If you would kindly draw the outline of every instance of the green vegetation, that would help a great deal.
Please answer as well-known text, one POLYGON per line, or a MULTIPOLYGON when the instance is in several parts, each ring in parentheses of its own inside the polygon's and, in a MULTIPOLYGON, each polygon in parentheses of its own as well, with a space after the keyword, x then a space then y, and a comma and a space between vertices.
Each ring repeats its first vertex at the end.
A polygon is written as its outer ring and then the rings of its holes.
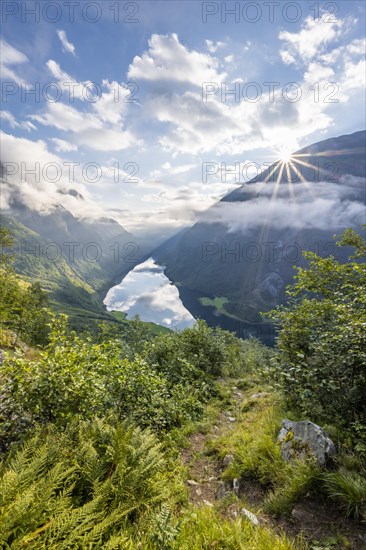
POLYGON ((26 283, 17 276, 13 268, 13 257, 8 253, 8 249, 13 245, 13 240, 8 231, 4 228, 0 228, 0 245, 1 249, 0 268, 0 287, 2 291, 0 295, 0 344, 5 345, 8 343, 17 341, 19 337, 25 342, 33 345, 44 344, 47 340, 48 329, 47 324, 49 320, 48 299, 47 293, 43 291, 39 283, 26 283))
POLYGON ((199 299, 200 303, 205 306, 210 306, 215 307, 216 311, 225 312, 225 307, 224 309, 225 304, 229 302, 229 300, 225 297, 216 297, 212 299, 205 297, 203 297, 199 299))
POLYGON ((332 257, 322 258, 311 252, 306 252, 305 257, 311 262, 308 268, 297 270, 296 283, 288 289, 289 304, 272 312, 272 317, 280 327, 278 343, 279 352, 275 366, 279 382, 284 391, 289 406, 304 415, 310 416, 320 422, 335 425, 339 428, 346 429, 357 444, 358 450, 366 453, 366 401, 365 397, 366 379, 366 264, 359 261, 366 255, 366 244, 355 231, 348 229, 338 242, 338 246, 352 246, 355 250, 348 263, 342 265, 332 257))
POLYGON ((0 221, 3 234, 11 232, 12 237, 10 243, 2 245, 2 250, 9 256, 9 248, 14 250, 13 261, 15 271, 21 275, 22 280, 31 283, 35 281, 41 285, 42 289, 48 292, 50 306, 55 312, 68 314, 71 326, 79 331, 85 330, 86 327, 95 329, 102 321, 116 322, 115 317, 106 310, 102 302, 102 295, 112 285, 112 281, 116 274, 97 262, 88 262, 81 258, 76 258, 74 262, 68 262, 66 257, 57 254, 51 240, 45 238, 13 218, 0 215, 0 221), (43 254, 43 250, 49 251, 43 254), (56 254, 53 260, 52 254, 56 254))
MULTIPOLYGON (((278 348, 273 351, 252 338, 244 341, 219 328, 210 328, 202 321, 180 332, 154 333, 149 325, 137 319, 100 323, 98 331, 73 331, 65 315, 54 316, 46 306, 45 294, 37 283, 25 283, 14 273, 8 255, 2 256, 2 293, 0 301, 3 329, 0 363, 0 547, 18 549, 104 548, 162 550, 221 549, 292 550, 358 547, 359 536, 353 532, 366 520, 365 405, 357 396, 365 390, 365 266, 358 261, 366 246, 357 234, 347 230, 340 243, 356 247, 356 257, 346 265, 311 254, 309 268, 299 270, 296 284, 289 291, 289 304, 272 313, 280 325, 278 348), (284 462, 277 439, 282 418, 321 421, 337 445, 338 454, 333 463, 321 469, 312 457, 284 462), (314 511, 314 530, 301 536, 301 522, 296 528, 292 514, 297 506, 301 511, 309 500, 314 511), (335 526, 334 509, 349 516, 349 521, 335 526), (321 504, 332 502, 325 521, 316 519, 324 514, 321 504), (4 334, 14 331, 16 339, 4 345, 4 334), (242 513, 243 508, 254 514, 255 522, 242 513), (216 490, 224 488, 222 497, 215 499, 216 490), (16 297, 17 308, 9 306, 16 297)), ((10 244, 8 233, 1 233, 4 247, 10 244)))

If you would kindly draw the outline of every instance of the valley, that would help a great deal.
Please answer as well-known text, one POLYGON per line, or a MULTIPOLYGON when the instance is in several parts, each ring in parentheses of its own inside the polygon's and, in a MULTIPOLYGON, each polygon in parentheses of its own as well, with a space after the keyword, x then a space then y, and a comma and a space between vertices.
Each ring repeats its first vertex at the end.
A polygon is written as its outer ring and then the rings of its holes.
POLYGON ((330 2, 285 2, 282 9, 270 2, 202 2, 182 0, 150 0, 87 2, 2 1, 1 5, 0 80, 0 550, 364 550, 366 546, 366 78, 365 6, 357 0, 330 2))

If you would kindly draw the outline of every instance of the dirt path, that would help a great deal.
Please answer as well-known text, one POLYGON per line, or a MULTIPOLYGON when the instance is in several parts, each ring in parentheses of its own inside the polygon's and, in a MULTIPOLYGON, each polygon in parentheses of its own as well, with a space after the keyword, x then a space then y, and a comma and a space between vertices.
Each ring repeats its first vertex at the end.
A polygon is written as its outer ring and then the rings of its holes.
MULTIPOLYGON (((188 472, 187 483, 191 503, 198 506, 205 505, 217 507, 222 498, 233 493, 233 487, 225 484, 221 478, 222 472, 226 468, 225 459, 230 460, 230 454, 223 459, 209 452, 209 442, 228 434, 244 417, 246 413, 242 411, 244 402, 251 398, 260 398, 268 393, 260 393, 256 394, 252 391, 239 391, 233 380, 230 385, 230 402, 226 406, 224 411, 218 412, 216 420, 210 427, 207 433, 195 432, 188 439, 188 446, 181 451, 181 459, 188 472)), ((322 540, 321 546, 310 544, 309 548, 317 548, 327 550, 345 549, 360 550, 366 549, 366 526, 346 519, 343 513, 333 504, 315 495, 309 493, 297 502, 290 517, 275 518, 267 515, 260 511, 256 516, 262 525, 266 525, 278 532, 283 531, 295 539, 301 532, 307 542, 322 540)), ((266 497, 267 492, 257 481, 241 480, 238 495, 240 499, 244 496, 249 509, 260 510, 266 497)), ((220 513, 228 517, 236 517, 242 508, 240 500, 235 503, 229 499, 224 506, 220 507, 220 513)))
POLYGON ((241 405, 244 399, 244 395, 234 384, 231 388, 231 392, 230 404, 225 411, 219 413, 215 422, 211 427, 209 433, 194 433, 188 439, 188 447, 182 450, 181 457, 182 462, 188 469, 189 475, 187 483, 190 494, 190 501, 197 505, 204 504, 213 505, 216 499, 224 496, 225 488, 221 475, 225 465, 218 457, 207 454, 207 442, 216 439, 225 434, 228 434, 240 417, 240 411, 241 405))

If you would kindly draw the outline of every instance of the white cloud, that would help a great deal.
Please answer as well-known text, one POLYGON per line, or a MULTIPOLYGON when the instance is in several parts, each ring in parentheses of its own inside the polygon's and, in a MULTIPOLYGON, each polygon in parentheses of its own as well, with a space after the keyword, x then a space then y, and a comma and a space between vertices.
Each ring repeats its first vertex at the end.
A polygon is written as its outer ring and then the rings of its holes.
POLYGON ((124 118, 128 105, 128 97, 132 91, 122 83, 103 81, 100 89, 101 93, 95 96, 95 101, 90 102, 90 94, 95 87, 89 87, 90 81, 79 82, 63 71, 58 63, 53 60, 48 60, 47 66, 51 73, 58 81, 62 89, 70 93, 71 99, 79 99, 83 104, 83 111, 75 107, 61 102, 49 102, 42 113, 30 115, 31 119, 35 120, 46 126, 52 126, 64 132, 73 132, 72 142, 74 146, 83 146, 100 151, 116 151, 125 149, 134 144, 141 144, 140 140, 136 139, 132 133, 124 128, 124 118))
POLYGON ((220 61, 210 55, 193 50, 189 50, 180 42, 177 34, 173 33, 170 35, 161 35, 153 34, 149 41, 149 50, 140 56, 136 56, 129 67, 128 76, 131 79, 139 79, 153 81, 163 81, 187 83, 201 88, 202 82, 220 82, 225 79, 226 74, 220 72, 220 61))
POLYGON ((345 66, 345 70, 340 87, 343 94, 352 94, 356 91, 366 88, 366 61, 363 59, 355 63, 350 61, 346 62, 345 66))
POLYGON ((66 32, 63 30, 57 30, 57 34, 60 40, 63 47, 63 51, 75 55, 75 46, 67 39, 66 32))
POLYGON ((207 49, 208 49, 210 53, 214 53, 219 49, 225 48, 226 44, 227 43, 220 41, 215 42, 210 40, 206 40, 207 49))
POLYGON ((82 112, 71 106, 60 103, 49 103, 44 113, 37 115, 31 115, 31 118, 46 126, 52 126, 60 130, 72 133, 72 144, 80 146, 85 146, 91 149, 102 151, 116 151, 125 149, 138 142, 130 131, 115 127, 107 127, 103 123, 94 113, 82 112))
POLYGON ((265 220, 277 229, 296 229, 313 228, 329 230, 352 226, 360 226, 364 221, 365 204, 363 199, 365 179, 346 176, 341 179, 340 183, 318 182, 297 183, 292 185, 291 190, 289 184, 280 184, 275 192, 276 183, 260 183, 247 185, 243 187, 246 199, 242 202, 222 202, 203 214, 201 221, 211 223, 220 223, 224 225, 232 232, 245 232, 254 228, 262 226, 265 220), (275 200, 271 198, 277 193, 275 200), (294 193, 294 201, 290 196, 294 193))
POLYGON ((282 59, 285 64, 292 64, 298 61, 305 62, 309 62, 315 57, 323 53, 328 44, 338 39, 344 31, 345 23, 342 19, 334 22, 326 22, 324 16, 319 22, 310 16, 306 18, 301 30, 297 33, 292 33, 288 31, 281 31, 278 38, 283 41, 283 48, 280 52, 282 59))
POLYGON ((23 64, 28 61, 28 57, 24 54, 12 46, 4 40, 0 40, 1 61, 0 68, 1 75, 2 79, 9 79, 14 81, 19 84, 24 83, 25 79, 17 74, 12 67, 23 64))
POLYGON ((24 121, 18 122, 12 113, 8 111, 1 111, 0 114, 0 118, 8 122, 11 128, 19 128, 27 130, 29 132, 32 130, 37 130, 36 126, 29 121, 24 121))
POLYGON ((49 151, 46 144, 43 140, 34 141, 24 138, 19 138, 1 131, 1 160, 4 164, 6 173, 2 187, 2 207, 5 208, 11 204, 12 198, 16 197, 30 208, 39 212, 51 212, 60 201, 64 207, 77 217, 102 217, 106 212, 92 200, 85 184, 82 172, 83 165, 74 167, 74 174, 70 173, 70 168, 65 164, 65 160, 49 151), (63 194, 60 200, 60 191, 72 187, 84 197, 83 201, 72 195, 63 194))
POLYGON ((58 102, 47 103, 47 107, 43 114, 35 115, 30 115, 31 120, 35 120, 44 125, 56 127, 59 130, 75 132, 79 132, 81 128, 85 131, 90 129, 102 129, 102 122, 90 113, 84 113, 79 111, 70 105, 68 105, 58 102))
POLYGON ((362 39, 356 39, 351 42, 346 48, 349 53, 353 55, 358 55, 365 56, 366 50, 366 39, 364 38, 362 39))
POLYGON ((55 150, 58 152, 68 152, 75 151, 77 150, 77 146, 61 139, 55 138, 51 138, 51 140, 55 145, 55 150))
POLYGON ((176 175, 186 173, 190 171, 196 167, 196 165, 194 164, 189 164, 174 166, 171 165, 170 162, 165 162, 161 167, 167 174, 168 175, 176 175))
POLYGON ((102 121, 114 124, 123 122, 122 116, 125 115, 129 102, 131 91, 127 86, 122 83, 119 83, 115 81, 111 82, 104 80, 103 85, 106 90, 102 92, 102 94, 96 102, 92 103, 92 106, 94 111, 102 121))

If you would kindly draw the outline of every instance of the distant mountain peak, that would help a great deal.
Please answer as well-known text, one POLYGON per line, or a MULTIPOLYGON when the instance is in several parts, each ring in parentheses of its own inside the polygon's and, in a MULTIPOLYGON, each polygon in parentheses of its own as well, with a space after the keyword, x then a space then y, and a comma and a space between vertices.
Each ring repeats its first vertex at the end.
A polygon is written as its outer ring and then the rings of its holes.
POLYGON ((82 194, 80 194, 77 190, 73 189, 61 189, 57 191, 59 192, 58 193, 65 195, 70 195, 81 200, 85 200, 85 199, 82 194))

